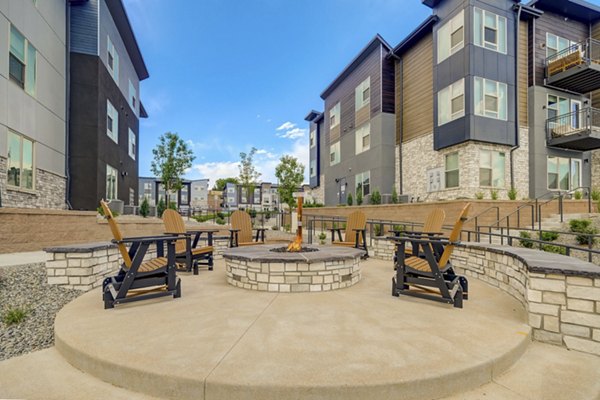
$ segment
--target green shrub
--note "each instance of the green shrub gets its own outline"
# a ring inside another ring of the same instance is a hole
[[[271,217],[271,211],[267,210],[263,212],[263,213],[265,220],[269,220]]]
[[[590,196],[591,194],[591,199],[594,201],[600,201],[600,190],[599,190],[595,188],[595,189],[592,190]]]
[[[219,211],[218,211],[216,215],[217,215],[218,218],[223,219],[225,218],[225,214],[223,212]]]
[[[163,214],[166,208],[165,203],[163,199],[160,199],[157,205],[157,214],[159,218],[162,218],[162,214]]]
[[[275,231],[278,231],[279,229],[279,227],[275,225],[270,228]]]
[[[105,217],[104,211],[101,206],[97,208],[97,210],[98,214],[104,217]],[[114,218],[118,217],[120,214],[120,213],[116,211],[111,211]]]
[[[150,210],[149,209],[149,205],[148,201],[146,197],[145,196],[139,208],[139,214],[144,218],[146,218],[149,214]]]
[[[484,193],[480,191],[476,193],[475,194],[475,198],[478,200],[482,200],[484,197]]]
[[[327,235],[323,232],[321,232],[318,237],[320,244],[325,244],[326,236]]]
[[[213,214],[207,214],[205,215],[201,215],[193,216],[194,219],[198,222],[204,222],[215,219],[215,215]]]
[[[561,246],[547,244],[543,244],[545,245],[542,245],[542,250],[546,252],[556,253],[557,254],[566,255],[566,248]]]
[[[247,212],[250,216],[251,218],[255,218],[257,216],[257,212],[256,210],[251,208],[252,209],[248,209]]]
[[[517,192],[516,188],[512,187],[511,188],[508,192],[508,198],[513,201],[516,200],[517,196]]]
[[[397,191],[394,185],[392,192],[391,198],[391,202],[394,204],[398,204],[399,203],[399,199]]]
[[[381,225],[377,224],[374,225],[374,230],[375,236],[381,236],[382,232],[382,228]]]
[[[22,308],[17,308],[10,309],[3,315],[2,319],[4,323],[9,326],[15,324],[17,324],[21,322],[27,317],[28,311]]]
[[[578,190],[573,193],[573,196],[576,201],[577,200],[581,200],[583,197],[583,193],[580,191]]]
[[[357,191],[356,200],[356,204],[360,206],[363,202],[363,196],[361,191]]]
[[[520,234],[521,239],[519,239],[519,242],[521,246],[527,248],[532,248],[534,244],[535,243],[531,240],[531,234],[527,231],[521,231]]]
[[[540,240],[549,242],[558,239],[559,235],[560,234],[556,232],[552,232],[542,231],[540,234]]]
[[[491,189],[490,192],[490,196],[492,200],[498,200],[498,191],[495,189]]]
[[[377,205],[381,204],[381,195],[379,191],[380,190],[376,190],[371,194],[370,199],[370,204]]]
[[[313,202],[308,202],[303,205],[303,207],[307,208],[311,208],[324,207],[324,205],[320,203],[317,203],[314,199]]]
[[[406,226],[404,225],[394,225],[393,227],[393,231],[397,231],[399,232],[404,231],[406,230]]]
[[[352,194],[348,194],[347,201],[348,206],[352,206],[353,204],[353,199]]]
[[[225,225],[225,220],[222,218],[217,218],[216,221],[217,224],[221,225]]]
[[[594,235],[598,233],[598,231],[595,227],[591,226],[592,221],[587,219],[574,219],[569,222],[570,230],[575,233],[580,233],[580,235],[577,235],[575,239],[581,245],[587,245],[596,243],[596,239],[588,235]]]
[[[176,210],[177,210],[177,203],[173,201],[170,201],[169,204],[169,209]]]
[[[290,224],[285,224],[284,226],[284,230],[287,232],[288,232],[292,229],[291,228]]]

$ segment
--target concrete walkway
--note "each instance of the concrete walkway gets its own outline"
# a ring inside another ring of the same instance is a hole
[[[34,252],[30,252],[10,253],[0,254],[0,268],[5,267],[27,265],[31,265],[36,264],[45,263],[46,259],[46,253],[43,251],[36,251]]]
[[[156,398],[187,399],[440,399],[450,396],[447,400],[502,399],[594,399],[600,395],[600,358],[530,341],[522,307],[516,300],[480,282],[471,281],[470,299],[462,310],[425,300],[391,296],[390,281],[393,273],[390,262],[371,260],[363,263],[363,280],[352,288],[326,293],[276,294],[251,292],[226,285],[223,261],[218,262],[214,272],[201,271],[199,276],[182,275],[183,298],[161,299],[103,310],[100,292],[94,291],[82,296],[63,309],[56,320],[57,347],[6,361],[0,363],[0,398],[63,399],[147,399]]]

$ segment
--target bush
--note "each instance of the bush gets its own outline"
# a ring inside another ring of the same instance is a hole
[[[163,199],[160,199],[157,205],[157,214],[159,218],[162,218],[162,214],[163,214],[166,208],[165,203]]]
[[[559,235],[560,234],[556,232],[552,232],[542,231],[540,234],[540,240],[550,242],[555,240],[558,239]]]
[[[399,232],[406,231],[406,226],[404,225],[394,225],[393,227],[393,231]]]
[[[279,227],[275,225],[270,228],[275,231],[278,231],[279,229]]]
[[[221,225],[225,225],[225,220],[222,218],[217,218],[216,221],[217,224]]]
[[[320,244],[325,244],[326,236],[327,235],[323,232],[321,232],[318,237]]]
[[[583,197],[583,193],[580,191],[578,190],[573,193],[573,196],[576,201],[577,200],[581,200]]]
[[[531,239],[531,234],[527,231],[521,231],[520,234],[521,239],[519,239],[519,242],[522,247],[529,248],[533,248],[534,243]]]
[[[4,323],[9,326],[15,324],[17,324],[21,322],[27,317],[28,311],[22,308],[11,308],[3,315],[2,319]]]
[[[225,218],[225,214],[223,212],[219,211],[218,211],[216,215],[217,215],[218,218],[223,219]]]
[[[352,206],[353,204],[353,199],[352,194],[348,194],[347,201],[348,206]]]
[[[363,198],[362,193],[361,191],[358,191],[356,197],[356,204],[360,206],[363,202]]]
[[[169,206],[168,208],[173,210],[177,210],[177,206],[176,202],[171,201],[170,203],[169,201]]]
[[[207,214],[205,215],[201,215],[193,216],[194,219],[198,222],[205,222],[211,220],[212,220],[216,217],[215,216],[214,214]]]
[[[591,192],[591,199],[595,201],[600,201],[600,190],[596,189],[593,189]]]
[[[377,205],[381,204],[381,195],[379,191],[380,190],[376,190],[371,194],[370,199],[370,204]]]
[[[248,209],[247,212],[249,214],[251,218],[255,218],[257,214],[257,211],[254,209]]]
[[[498,200],[498,191],[495,189],[491,189],[490,191],[490,195],[492,200]]]
[[[547,244],[543,244],[545,245],[542,245],[542,250],[546,252],[556,253],[557,254],[566,255],[566,248],[561,246]]]
[[[574,219],[569,222],[570,230],[575,233],[579,233],[581,234],[576,236],[576,241],[581,245],[592,245],[596,243],[596,239],[588,235],[594,235],[598,233],[598,231],[595,227],[591,226],[592,221],[587,219]]]
[[[146,218],[149,214],[150,210],[149,209],[149,205],[148,201],[146,197],[145,196],[139,208],[139,214],[144,218]]]
[[[271,217],[271,211],[267,210],[263,212],[263,213],[265,220],[269,220]]]
[[[98,214],[104,217],[105,217],[104,210],[103,211],[102,207],[98,207],[97,210]],[[112,214],[115,218],[119,216],[120,214],[120,213],[116,211],[112,211]]]
[[[476,193],[475,194],[475,198],[478,200],[482,200],[484,197],[484,193],[480,191]]]
[[[375,236],[381,236],[382,232],[382,228],[381,225],[377,224],[375,224],[373,229],[374,229]]]
[[[398,204],[399,202],[398,194],[394,185],[392,192],[391,198],[391,202],[394,204]]]
[[[516,200],[517,196],[517,192],[516,188],[512,187],[511,188],[508,192],[508,198],[513,201]]]

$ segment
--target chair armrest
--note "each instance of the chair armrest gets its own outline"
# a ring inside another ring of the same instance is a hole
[[[402,238],[398,238],[395,240],[397,244],[409,242],[415,244],[435,244],[446,245],[450,244],[455,245],[461,243],[460,241],[452,242],[446,239],[440,239],[436,238],[426,239],[403,238]]]
[[[444,234],[443,232],[428,232],[422,231],[424,232],[403,232],[404,236],[417,238],[422,237],[429,237],[434,236],[438,237]]]
[[[164,232],[165,235],[178,236],[191,236],[191,233],[187,232]]]
[[[219,231],[219,229],[212,229],[201,228],[197,229],[188,229],[187,228],[186,233],[190,234],[205,233],[215,233]]]
[[[242,230],[240,229],[229,229],[229,230],[231,233],[236,232],[238,232]]]
[[[155,236],[139,237],[123,238],[121,241],[114,239],[110,242],[117,244],[126,243],[138,243],[147,242],[170,241],[174,241],[179,239],[179,237],[170,235],[170,236],[164,235],[166,236]]]

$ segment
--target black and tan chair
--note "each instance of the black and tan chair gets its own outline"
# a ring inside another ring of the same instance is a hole
[[[366,215],[361,211],[356,211],[348,215],[346,223],[344,238],[342,240],[342,233],[341,235],[342,228],[336,227],[330,228],[331,234],[331,241],[333,245],[353,247],[366,251],[364,257],[368,257],[368,251],[366,243]],[[336,232],[337,234],[337,241],[336,238]]]
[[[165,234],[172,235],[177,235],[184,238],[179,239],[175,244],[175,256],[178,266],[183,266],[183,269],[189,272],[193,270],[193,274],[197,276],[199,265],[206,265],[209,270],[213,270],[213,253],[214,249],[212,245],[212,232],[208,232],[204,230],[187,230],[182,216],[176,210],[168,209],[164,211],[162,218],[165,228]],[[208,246],[198,246],[201,235],[206,232],[208,234]]]
[[[231,221],[230,238],[230,247],[246,246],[251,245],[264,244],[265,240],[265,232],[266,228],[253,228],[250,215],[246,212],[241,210],[237,210],[231,214],[230,221]],[[253,235],[253,231],[256,233]]]
[[[423,225],[422,230],[404,230],[394,231],[395,237],[393,239],[400,236],[404,236],[417,239],[424,239],[433,238],[437,236],[441,236],[443,234],[442,230],[445,219],[445,211],[439,207],[429,213]],[[415,243],[411,243],[411,248],[405,248],[405,255],[407,256],[414,255],[419,256],[419,246]],[[394,261],[397,261],[397,254],[394,254]]]
[[[105,309],[112,308],[116,305],[136,301],[165,296],[181,297],[181,287],[180,280],[176,275],[175,246],[178,236],[152,236],[146,237],[124,238],[116,222],[108,205],[105,201],[100,201],[101,206],[114,238],[112,242],[117,245],[123,259],[121,267],[117,275],[105,279],[102,284],[104,305]],[[151,244],[156,244],[157,257],[145,261],[144,258]],[[167,248],[167,257],[164,256],[165,243]],[[130,244],[129,250],[125,244]]]
[[[463,225],[467,218],[470,202],[462,210],[448,239],[438,238],[418,239],[405,237],[398,238],[396,244],[397,248],[396,275],[392,280],[392,295],[397,297],[401,294],[433,300],[451,304],[458,308],[462,308],[463,300],[468,298],[468,283],[466,278],[456,275],[450,260],[454,247],[459,241]],[[405,245],[409,242],[414,243],[419,246],[422,252],[422,256],[406,255]],[[438,258],[436,255],[435,246],[442,246],[443,250]]]

